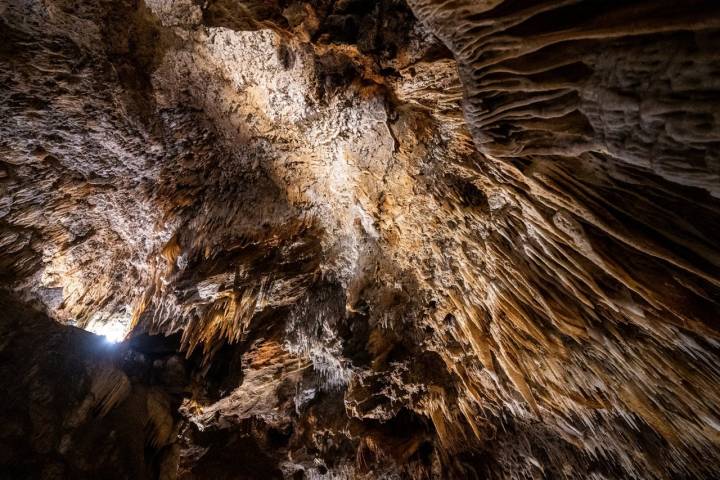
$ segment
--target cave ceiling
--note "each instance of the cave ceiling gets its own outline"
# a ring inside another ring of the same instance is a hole
[[[0,478],[262,479],[588,478],[709,479],[720,476],[720,3],[716,1],[472,0],[0,0],[0,317],[0,384],[9,392],[0,403]]]

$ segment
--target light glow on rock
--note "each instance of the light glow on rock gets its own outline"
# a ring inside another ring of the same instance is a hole
[[[107,324],[99,326],[93,333],[103,336],[108,342],[113,343],[118,343],[124,340],[125,334],[124,327],[119,324]]]
[[[119,343],[124,340],[128,332],[130,320],[130,316],[127,309],[123,312],[108,315],[106,312],[99,312],[93,315],[86,328],[86,330],[101,336],[105,337],[106,341],[110,343]]]

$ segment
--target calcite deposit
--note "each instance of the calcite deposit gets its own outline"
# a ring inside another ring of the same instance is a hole
[[[0,479],[631,479],[712,479],[720,477],[720,2],[705,0],[525,0],[0,0],[0,387]]]

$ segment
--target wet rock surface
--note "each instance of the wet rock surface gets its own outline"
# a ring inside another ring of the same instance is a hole
[[[719,139],[720,12],[715,2],[631,2],[470,0],[282,1],[181,0],[37,1],[0,0],[0,316],[0,384],[10,392],[1,405],[0,478],[293,478],[716,478],[720,470],[719,314],[720,310],[720,176]],[[81,329],[128,339],[114,346]]]

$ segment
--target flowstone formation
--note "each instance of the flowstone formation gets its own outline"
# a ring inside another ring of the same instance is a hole
[[[327,479],[718,478],[720,465],[720,4],[711,1],[475,0],[144,0],[0,0],[0,379],[7,394],[0,406],[0,478]],[[83,329],[125,342],[113,345]]]

